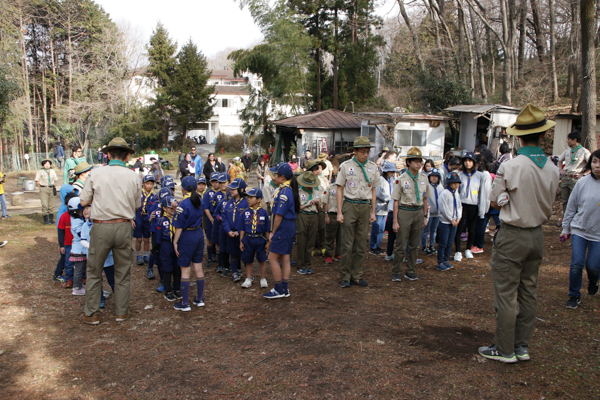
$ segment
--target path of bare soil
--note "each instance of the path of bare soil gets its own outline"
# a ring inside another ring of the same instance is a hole
[[[132,267],[131,320],[116,324],[111,297],[97,327],[82,324],[84,297],[75,297],[50,279],[58,258],[55,228],[32,222],[36,215],[23,215],[0,222],[0,240],[9,240],[9,244],[0,250],[0,387],[1,399],[160,399],[175,398],[226,399],[233,398],[364,399],[450,398],[531,399],[600,398],[600,299],[585,295],[578,310],[565,309],[571,246],[558,244],[559,228],[545,225],[546,253],[540,273],[538,322],[530,349],[532,361],[509,366],[476,357],[477,346],[493,343],[494,319],[492,281],[488,263],[491,249],[488,235],[484,253],[467,262],[455,263],[456,269],[444,273],[436,271],[431,255],[418,269],[420,281],[391,283],[390,262],[368,254],[365,266],[368,288],[339,289],[337,264],[325,266],[323,257],[313,257],[314,276],[291,275],[291,298],[274,301],[264,300],[257,284],[247,291],[207,270],[206,307],[179,314],[155,289],[158,282],[145,280],[145,267]]]

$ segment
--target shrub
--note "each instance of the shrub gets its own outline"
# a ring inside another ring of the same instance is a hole
[[[235,135],[231,135],[219,134],[216,140],[215,151],[220,153],[222,147],[226,153],[241,153],[243,149],[244,142],[244,138],[242,134]]]

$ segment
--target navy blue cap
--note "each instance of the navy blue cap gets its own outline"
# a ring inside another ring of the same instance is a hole
[[[474,154],[472,152],[468,151],[465,150],[462,155],[462,159],[464,160],[466,158],[473,160],[475,162],[476,162],[476,158]]]
[[[226,177],[227,181],[231,181],[231,177],[230,174],[226,173],[224,173],[225,177]]]
[[[233,189],[245,189],[247,186],[245,181],[241,178],[235,178],[228,186],[228,188]]]
[[[176,198],[172,196],[168,196],[161,198],[160,203],[163,208],[168,207],[172,207],[172,203],[176,201]]]
[[[247,192],[247,196],[251,197],[255,197],[260,199],[264,198],[263,197],[262,191],[258,188],[254,188],[256,187],[249,189]]]
[[[150,181],[155,182],[155,179],[153,175],[146,175],[143,177],[143,181],[144,183]]]
[[[430,173],[429,176],[438,176],[441,180],[441,174],[439,170],[440,169],[434,168],[432,168]]]
[[[293,175],[293,171],[290,165],[286,163],[283,162],[271,168],[270,167],[270,171],[286,177],[286,179],[290,179]]]
[[[452,183],[461,183],[461,180],[459,176],[456,172],[454,172],[454,171],[447,175],[446,181],[446,185],[448,185]]]
[[[158,195],[159,199],[163,199],[165,197],[169,196],[173,196],[173,194],[172,190],[166,187],[164,187],[159,190]]]
[[[228,181],[227,174],[223,173],[220,173],[218,178],[218,182],[220,183],[224,183]]]
[[[172,180],[165,180],[165,181],[162,186],[166,188],[173,189],[174,189],[175,185],[178,185]]]
[[[198,184],[202,183],[206,184],[206,178],[203,176],[202,176],[198,178],[197,181]]]
[[[191,176],[187,176],[182,179],[182,180],[181,184],[183,188],[184,189],[191,192],[191,191],[195,191],[197,188],[197,182],[195,178]]]
[[[220,173],[218,172],[214,172],[210,175],[210,179],[211,183],[213,181],[218,181],[219,179]]]

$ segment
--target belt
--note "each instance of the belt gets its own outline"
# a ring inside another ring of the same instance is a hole
[[[520,230],[532,231],[540,228],[542,226],[531,227],[525,228],[519,227],[502,222],[500,226],[500,228],[504,228],[508,230],[513,230],[522,231]]]
[[[253,234],[245,233],[244,237],[258,238],[262,238],[266,240],[265,236],[263,235],[265,234]]]
[[[301,214],[311,215],[318,214],[315,212],[309,212],[301,211]]]
[[[130,222],[130,220],[129,219],[119,218],[120,219],[104,220],[100,220],[92,219],[93,224],[94,223],[105,224],[109,223],[112,224],[119,223]]]
[[[422,206],[410,207],[402,206],[397,207],[401,210],[410,211],[415,211],[420,210],[424,207]]]
[[[50,186],[46,186],[40,185],[40,187],[47,188],[53,188],[54,186],[55,185]]]
[[[198,226],[194,227],[186,228],[183,230],[195,230],[201,228],[201,226]]]
[[[344,198],[344,202],[345,201],[356,204],[371,204],[371,201],[369,200],[355,200],[347,198]]]

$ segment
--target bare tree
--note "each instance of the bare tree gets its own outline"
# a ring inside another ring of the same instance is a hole
[[[555,103],[557,102],[559,97],[558,90],[558,84],[556,68],[556,40],[555,23],[556,21],[554,5],[554,0],[549,0],[550,32],[550,52],[551,62],[552,84],[552,102]]]
[[[581,93],[582,115],[582,143],[589,149],[595,150],[597,148],[596,125],[596,73],[595,62],[596,58],[595,45],[595,0],[581,0],[581,60],[582,86]]]
[[[412,25],[404,4],[404,0],[397,0],[400,7],[400,11],[403,18],[411,34],[413,41],[415,52],[415,56],[417,60],[420,70],[423,71],[424,69],[424,63],[421,54],[418,37],[418,34]]]

